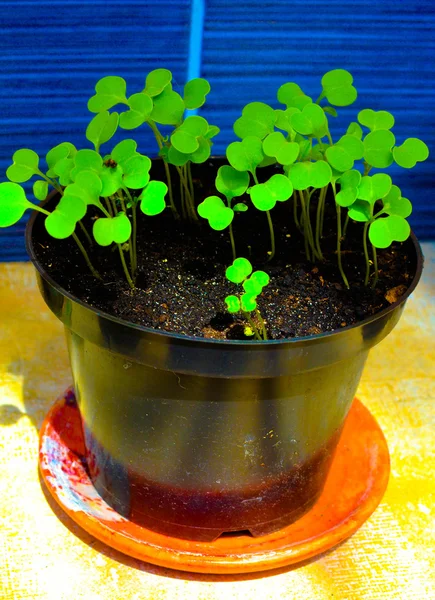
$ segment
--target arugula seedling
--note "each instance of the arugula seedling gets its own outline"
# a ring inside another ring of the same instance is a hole
[[[230,295],[225,298],[227,309],[232,315],[241,312],[249,323],[250,328],[258,340],[267,340],[267,332],[265,323],[257,307],[257,297],[261,294],[263,289],[270,281],[269,275],[263,271],[257,271],[253,272],[252,265],[248,259],[240,257],[234,260],[232,265],[226,269],[226,277],[231,283],[242,284],[244,292],[238,295]],[[251,315],[254,311],[258,323],[255,322]]]

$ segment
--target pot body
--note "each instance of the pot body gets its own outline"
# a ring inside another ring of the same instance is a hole
[[[85,305],[59,287],[40,266],[34,257],[31,238],[33,219],[28,226],[27,239],[28,251],[36,266],[39,286],[47,305],[64,323],[77,399],[82,417],[89,473],[100,495],[122,515],[142,525],[166,534],[197,540],[213,540],[224,532],[247,530],[254,536],[270,533],[294,521],[310,508],[321,493],[341,430],[353,399],[369,349],[383,339],[398,321],[407,297],[417,284],[422,268],[421,252],[415,239],[417,274],[407,293],[395,304],[360,324],[331,333],[296,339],[265,342],[223,341],[207,340],[163,333],[122,321]]]

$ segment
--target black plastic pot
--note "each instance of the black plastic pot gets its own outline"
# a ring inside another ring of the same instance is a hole
[[[255,536],[272,532],[294,521],[311,507],[321,493],[341,430],[355,393],[369,350],[389,333],[398,321],[408,297],[417,284],[422,271],[423,257],[416,237],[412,237],[415,253],[416,275],[406,294],[388,308],[356,325],[333,332],[296,339],[264,342],[208,340],[160,332],[126,322],[90,307],[60,288],[36,260],[32,239],[35,214],[28,224],[26,235],[27,250],[36,268],[39,287],[47,305],[64,324],[76,393],[84,428],[89,472],[100,495],[120,513],[142,525],[170,535],[198,540],[213,540],[224,532],[248,530]]]

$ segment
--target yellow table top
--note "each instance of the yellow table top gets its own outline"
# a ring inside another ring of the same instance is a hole
[[[36,287],[33,269],[30,264],[0,264],[0,599],[105,600],[221,600],[281,599],[314,600],[406,600],[435,598],[435,487],[434,482],[435,380],[435,243],[422,245],[426,260],[422,282],[409,300],[401,321],[391,335],[371,352],[358,392],[359,397],[379,421],[388,441],[392,462],[390,484],[381,505],[365,525],[350,539],[334,550],[302,566],[261,574],[234,576],[208,576],[173,571],[131,559],[97,541],[81,529],[46,496],[39,480],[37,463],[38,431],[44,416],[55,399],[71,382],[62,326],[45,306]]]

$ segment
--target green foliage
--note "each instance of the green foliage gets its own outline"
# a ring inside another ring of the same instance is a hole
[[[243,282],[252,272],[252,266],[249,260],[241,257],[237,258],[233,261],[233,264],[226,269],[226,278],[230,281],[234,283],[239,284]]]
[[[142,93],[137,93],[130,96],[127,102],[129,107],[128,111],[122,113],[119,118],[119,126],[125,130],[130,130],[139,127],[149,119],[153,109],[153,101],[149,95]]]
[[[22,187],[16,183],[6,182],[0,184],[0,227],[8,227],[18,222],[22,217],[27,209],[35,208],[33,204],[27,200],[25,193]]]
[[[243,109],[241,117],[235,121],[233,129],[235,133],[239,138],[243,139],[249,136],[254,136],[262,139],[267,135],[273,132],[277,116],[273,108],[268,105],[261,102],[252,102],[245,106]]]
[[[281,132],[275,132],[268,135],[263,141],[263,153],[267,156],[274,157],[279,164],[284,165],[289,165],[295,162],[298,157],[300,149],[299,144],[295,142],[288,142]]]
[[[108,246],[113,243],[122,244],[129,240],[132,229],[131,224],[127,216],[122,211],[116,215],[117,216],[100,218],[95,221],[93,227],[93,235],[96,242],[102,246]]]
[[[14,153],[13,158],[12,156],[13,164],[6,170],[6,175],[9,180],[16,183],[22,183],[28,181],[31,177],[39,172],[39,155],[32,150],[28,149],[20,149]]]
[[[359,123],[355,122],[351,122],[348,127],[347,131],[345,132],[349,135],[352,135],[358,139],[361,140],[363,136],[363,131]]]
[[[336,203],[343,207],[349,207],[355,202],[358,196],[358,191],[361,180],[361,175],[359,171],[355,170],[349,170],[339,177],[340,189],[335,198]]]
[[[91,205],[101,208],[100,195],[101,195],[102,185],[101,181],[97,174],[91,171],[80,171],[75,179],[75,182],[67,186],[64,192],[64,196],[73,196],[81,199],[86,206]],[[83,217],[79,217],[78,221]]]
[[[262,147],[262,142],[260,138],[255,136],[247,136],[240,142],[232,142],[227,148],[226,155],[229,162],[233,168],[239,171],[249,171],[253,174],[264,158]]]
[[[184,102],[181,96],[176,92],[172,90],[170,85],[167,85],[159,95],[153,97],[153,109],[151,113],[151,119],[157,123],[165,125],[178,125],[181,121],[185,108]]]
[[[96,152],[98,152],[101,145],[111,139],[118,128],[119,118],[118,112],[110,113],[107,111],[102,111],[93,118],[86,129],[86,138],[94,144]]]
[[[290,136],[292,140],[296,133],[293,128],[291,124],[291,119],[292,115],[299,112],[299,109],[295,107],[290,107],[285,110],[277,109],[274,111],[276,115],[275,127],[281,130],[286,131]]]
[[[259,210],[264,211],[268,211],[275,207],[277,201],[285,201],[289,199],[293,192],[293,186],[290,180],[283,174],[275,174],[265,183],[255,185],[251,187],[249,193],[254,206]]]
[[[326,97],[330,104],[341,107],[350,105],[357,99],[357,91],[353,85],[353,77],[348,71],[341,69],[335,69],[325,74],[322,78],[323,96]]]
[[[326,149],[325,155],[330,165],[337,171],[344,172],[353,168],[355,160],[361,159],[364,152],[364,145],[358,138],[352,135],[346,134],[335,144]]]
[[[387,130],[376,130],[371,132],[365,137],[363,142],[364,146],[364,160],[370,165],[377,168],[385,168],[389,166],[393,163],[393,156],[392,149],[395,143],[395,137],[391,131]]]
[[[116,76],[107,76],[98,81],[95,87],[96,94],[89,99],[88,104],[88,108],[90,112],[99,113],[110,109],[118,104],[128,104],[126,96],[126,83],[123,78]]]
[[[327,119],[325,113],[321,107],[316,104],[311,103],[304,106],[301,112],[294,113],[291,117],[291,125],[296,132],[301,134],[320,138],[326,135],[327,127]]]
[[[208,130],[208,123],[203,117],[197,116],[191,116],[186,118],[180,126],[176,128],[170,139],[173,147],[179,152],[185,154],[191,154],[198,150],[200,143],[200,138],[203,138]]]
[[[358,194],[357,198],[360,200],[364,200],[368,202],[372,205],[379,199],[383,198],[391,191],[392,181],[390,176],[384,173],[380,173],[372,176],[363,176],[358,187]]]
[[[216,196],[209,196],[198,206],[198,214],[203,218],[207,219],[211,227],[215,230],[219,231],[228,227],[231,223],[234,217],[234,212],[230,207],[226,206],[220,198]]]
[[[82,219],[86,213],[87,207],[85,201],[79,196],[75,196],[73,190],[69,190],[60,200],[53,212],[46,218],[45,225],[47,232],[53,237],[59,239],[63,239],[67,238],[73,234],[75,230],[78,221]]]
[[[144,93],[151,97],[157,96],[161,94],[165,88],[169,87],[172,80],[172,75],[171,71],[163,68],[159,68],[152,71],[147,75],[145,84]]]
[[[369,230],[369,238],[371,243],[377,248],[386,248],[390,246],[393,241],[402,242],[408,238],[411,230],[408,222],[402,217],[398,215],[392,215],[384,218],[380,218],[371,223]]]
[[[166,208],[165,197],[168,191],[168,187],[164,182],[156,181],[150,181],[143,190],[139,196],[141,211],[148,216],[154,216],[160,214]]]
[[[390,190],[388,194],[382,198],[383,207],[383,211],[389,215],[396,215],[401,217],[406,218],[411,215],[412,211],[412,203],[407,199],[402,197],[400,188],[396,185],[392,185]]]
[[[246,191],[249,185],[250,178],[249,177],[249,173],[245,171],[239,171],[230,166],[221,166],[218,171],[215,183],[217,190],[221,193],[226,196],[227,200],[230,201],[235,197],[242,196]],[[246,208],[241,210],[248,209]]]
[[[325,161],[319,160],[315,162],[299,162],[291,165],[288,172],[288,176],[295,190],[305,190],[310,187],[317,188],[322,188],[332,181],[332,171],[330,165]]]
[[[34,182],[33,187],[33,193],[36,199],[42,201],[46,199],[48,192],[48,181],[38,180]]]
[[[417,162],[423,162],[429,157],[429,150],[425,143],[417,138],[409,138],[400,146],[398,146],[393,149],[393,158],[398,165],[404,168],[413,168]]]
[[[386,111],[375,111],[371,109],[364,109],[358,113],[357,117],[359,122],[360,123],[368,128],[372,131],[379,130],[389,130],[393,127],[395,122],[394,118],[392,114]]]
[[[150,179],[149,171],[151,167],[151,161],[148,157],[137,154],[127,159],[121,164],[123,171],[123,182],[125,186],[131,189],[140,189],[147,185]]]
[[[277,98],[280,103],[285,104],[287,108],[296,108],[300,110],[303,109],[305,105],[312,103],[312,99],[304,93],[301,89],[297,83],[289,82],[284,84],[278,89]]]
[[[200,78],[189,80],[184,87],[184,95],[183,93],[185,107],[188,109],[196,109],[202,106],[205,102],[207,94],[210,92],[210,85],[208,81],[204,79]]]

